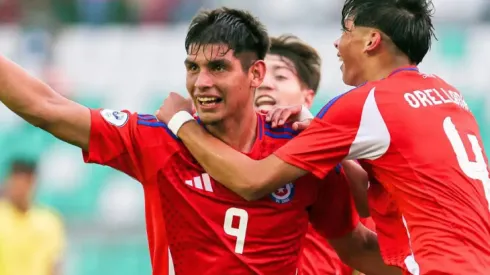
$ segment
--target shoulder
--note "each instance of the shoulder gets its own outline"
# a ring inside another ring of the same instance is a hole
[[[37,217],[45,221],[57,223],[61,223],[62,219],[62,216],[59,212],[52,208],[47,206],[41,205],[37,205],[33,207],[32,211],[36,217]]]
[[[158,121],[154,115],[146,114],[140,114],[134,113],[133,115],[135,122],[136,126],[141,129],[153,130],[157,130],[161,132],[164,130],[165,136],[177,141],[179,140],[172,132],[165,123]]]
[[[118,111],[110,109],[91,109],[92,121],[95,125],[95,127],[106,129],[109,131],[117,131],[121,133],[126,133],[138,138],[150,139],[156,141],[163,139],[167,141],[173,140],[177,141],[178,139],[170,130],[166,124],[158,121],[154,115],[146,114],[142,114],[125,110]]]
[[[40,206],[38,205],[33,207],[32,212],[33,217],[36,223],[44,228],[48,228],[52,231],[57,231],[55,232],[63,231],[63,217],[59,212],[54,209],[47,206]]]
[[[349,110],[362,108],[363,104],[371,93],[375,93],[377,82],[369,82],[360,85],[351,89],[346,92],[340,94],[331,99],[318,113],[316,117],[320,119],[324,117],[326,113],[334,110],[349,111]]]
[[[9,206],[7,201],[3,199],[0,199],[0,213],[5,213],[7,211],[8,207]],[[2,216],[1,214],[0,216]]]
[[[280,141],[289,140],[298,135],[301,132],[293,130],[292,125],[292,123],[287,123],[282,126],[278,126],[273,128],[270,122],[266,122],[263,116],[259,119],[259,134],[260,138],[265,137],[266,139]]]

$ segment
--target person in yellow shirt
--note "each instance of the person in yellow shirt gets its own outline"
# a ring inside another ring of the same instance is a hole
[[[63,224],[60,217],[54,212],[46,208],[33,205],[33,197],[36,180],[36,164],[25,160],[16,160],[11,163],[10,172],[5,182],[3,195],[0,199],[0,275],[60,275],[60,265],[65,241]]]

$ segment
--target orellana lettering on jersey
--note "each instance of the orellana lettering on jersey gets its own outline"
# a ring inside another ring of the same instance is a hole
[[[431,106],[450,103],[459,105],[462,109],[469,110],[468,106],[465,101],[462,95],[456,92],[450,90],[431,88],[432,89],[418,90],[404,94],[404,98],[411,107],[415,108]]]
[[[294,195],[294,185],[293,183],[289,183],[284,186],[278,189],[273,193],[270,195],[271,199],[277,203],[283,204],[291,201]]]
[[[104,109],[100,111],[101,116],[108,122],[113,125],[119,127],[121,127],[125,125],[129,119],[129,117],[128,113],[119,111],[116,111],[108,109]]]

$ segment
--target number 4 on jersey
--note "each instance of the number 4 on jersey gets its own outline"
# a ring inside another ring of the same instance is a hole
[[[239,254],[243,254],[247,228],[248,222],[248,214],[246,210],[232,207],[227,210],[225,214],[224,225],[224,232],[229,235],[236,237],[235,253]],[[233,227],[233,220],[236,216],[239,222],[238,223],[238,227]]]
[[[455,126],[450,117],[447,117],[443,123],[443,127],[456,155],[460,168],[469,178],[482,181],[486,199],[489,204],[490,209],[490,181],[489,174],[481,146],[479,144],[478,139],[475,135],[467,134],[468,138],[471,144],[472,149],[475,156],[475,162],[470,161],[462,140]]]

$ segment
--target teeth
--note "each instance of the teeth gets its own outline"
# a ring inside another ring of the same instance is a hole
[[[259,98],[256,102],[256,104],[267,104],[274,105],[275,103],[276,102],[272,99],[268,98]]]
[[[208,102],[217,101],[217,98],[211,97],[199,97],[198,100],[202,102]]]
[[[220,101],[220,99],[216,97],[198,97],[197,100],[198,101],[200,105],[212,106],[219,103]]]

